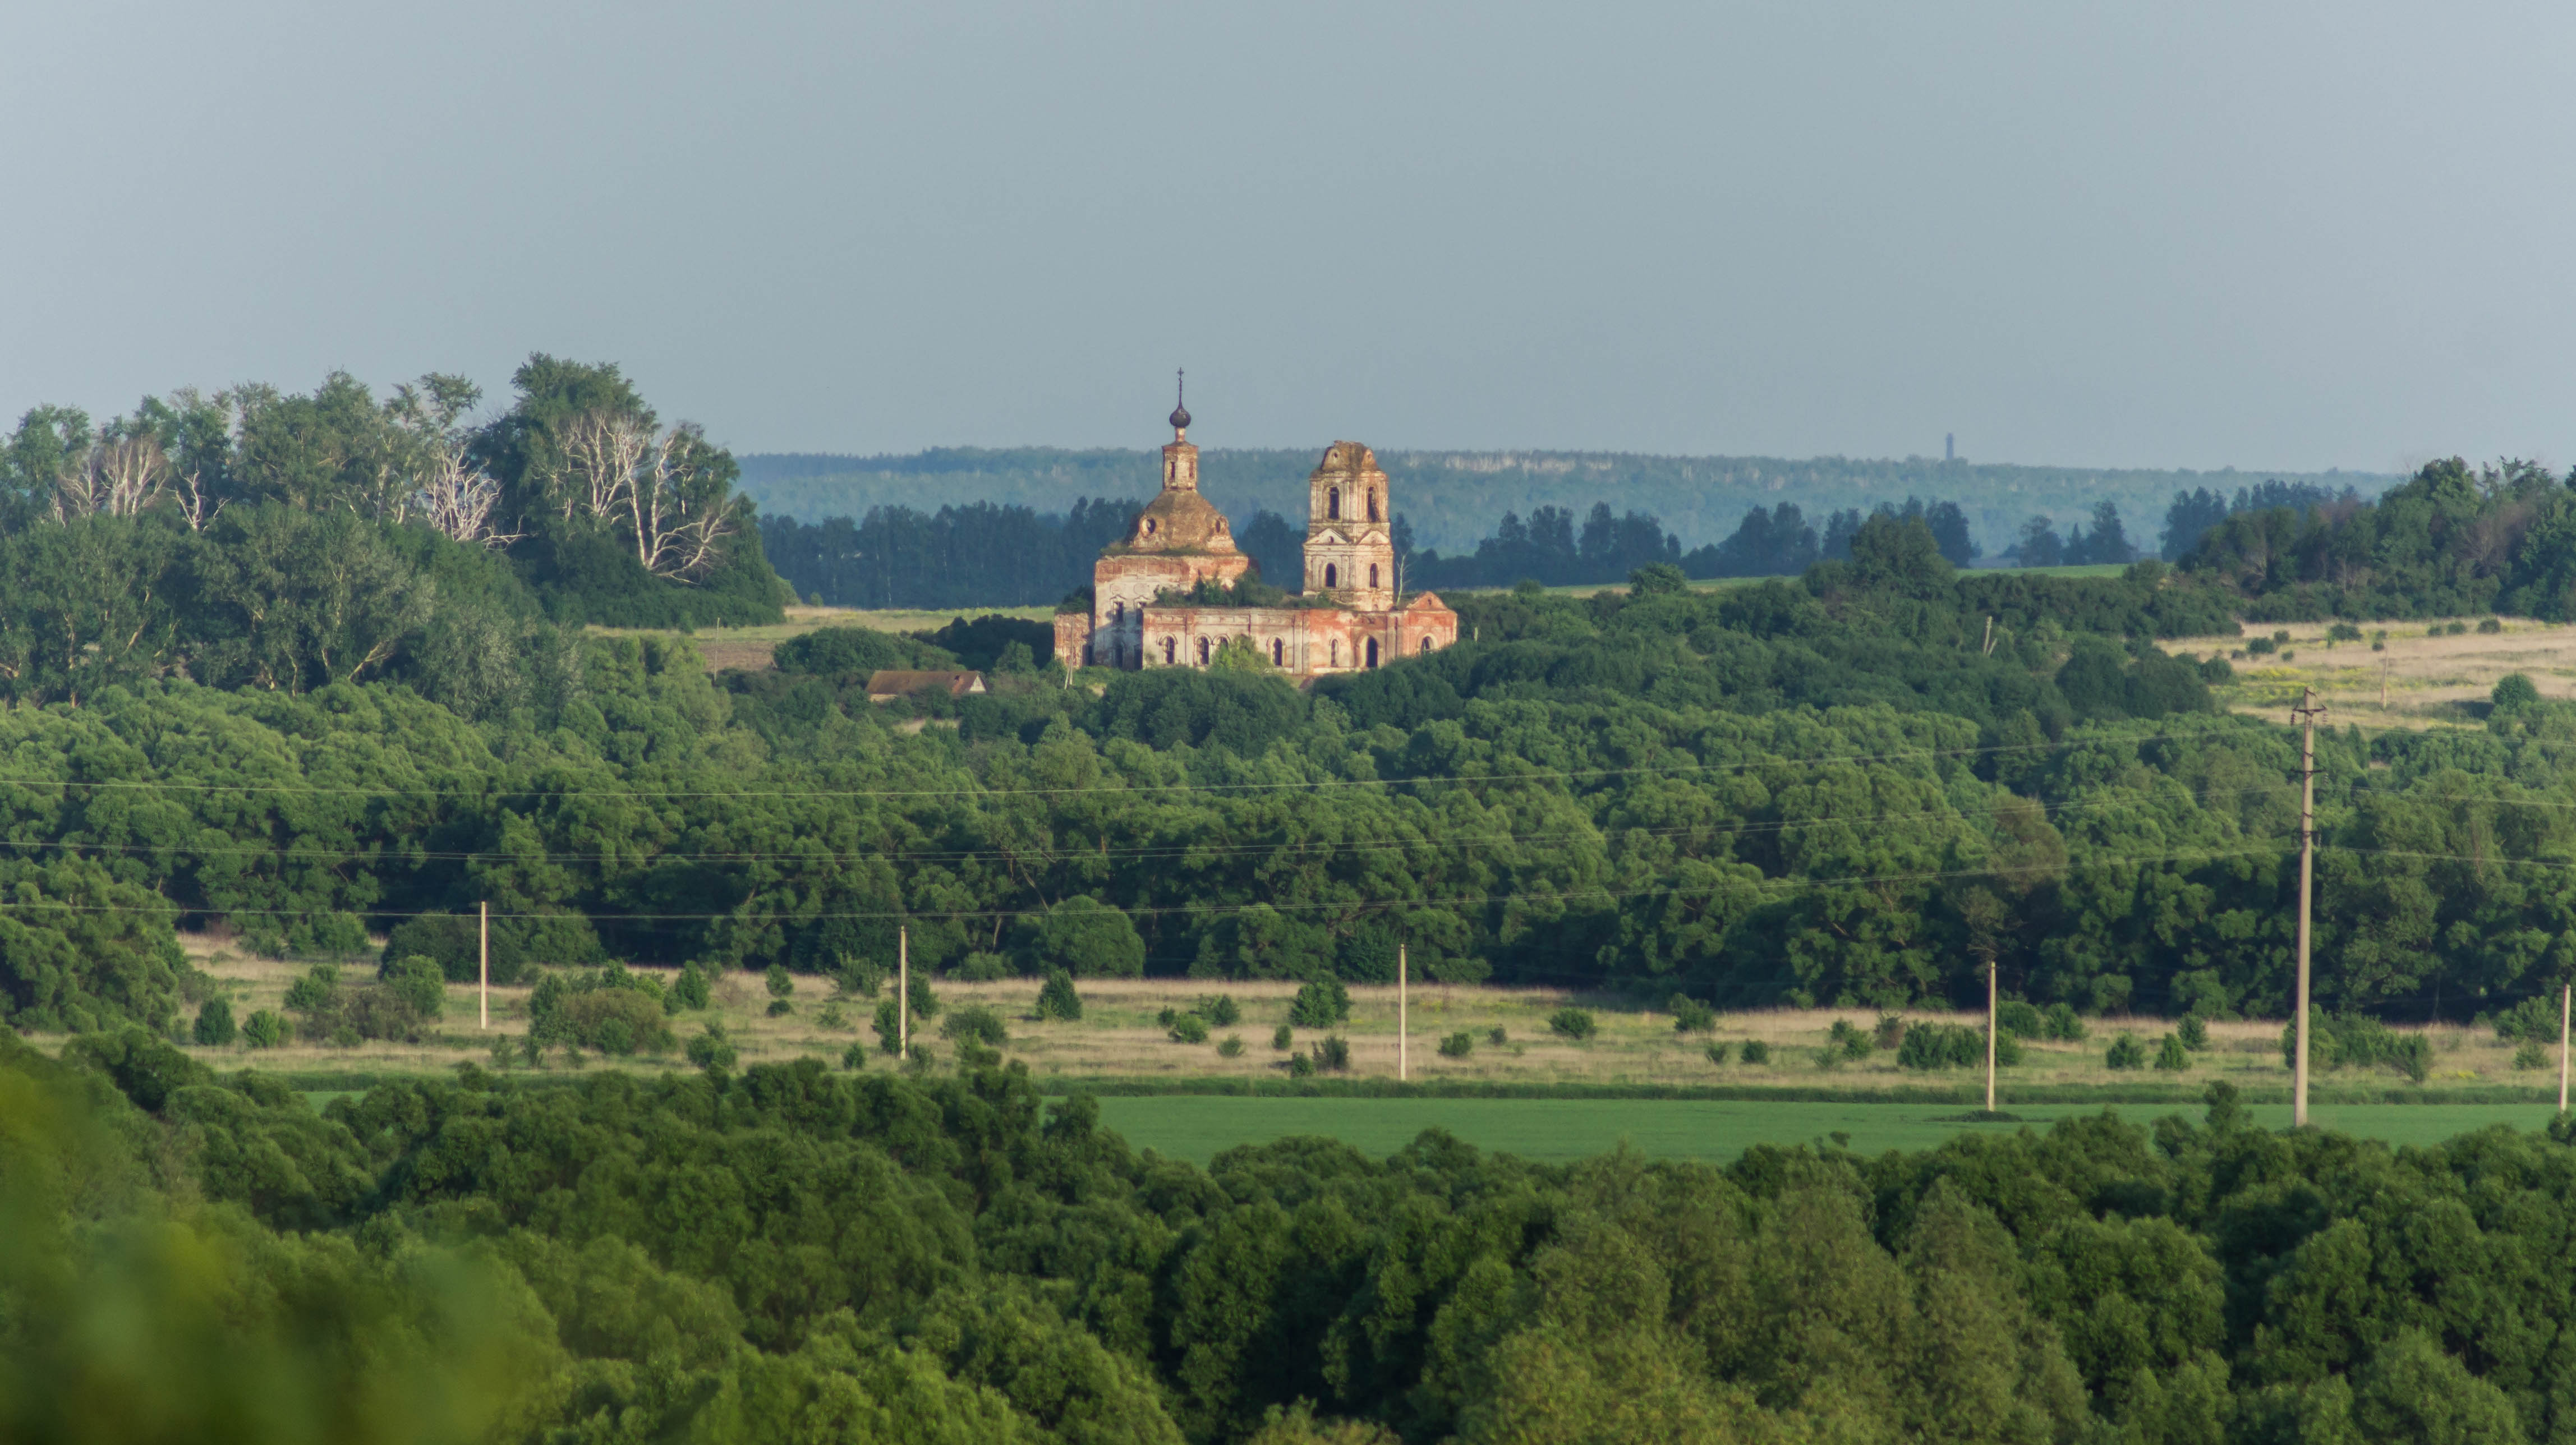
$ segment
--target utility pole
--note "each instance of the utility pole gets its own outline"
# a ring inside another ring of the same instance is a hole
[[[908,1027],[909,1005],[908,970],[908,926],[899,924],[898,1025],[898,1058],[908,1058]]]
[[[2559,1080],[2558,1111],[2562,1114],[2568,1111],[2569,1091],[2569,1046],[2571,999],[2576,997],[2576,987],[2562,983],[2562,1023]]]
[[[482,1030],[489,1030],[489,905],[486,899],[479,904],[479,1025]]]
[[[2314,738],[2316,722],[2326,709],[2316,701],[2314,687],[2304,687],[2301,704],[2293,709],[2293,719],[2302,729],[2302,790],[2298,913],[2296,937],[2296,997],[2294,1083],[2294,1127],[2304,1128],[2308,1123],[2308,1091],[2310,1034],[2312,865],[2315,834],[2313,816]]]
[[[1988,615],[1984,621],[1984,634],[1981,646],[1981,656],[1991,656],[1994,644],[1994,620],[1992,615]]]
[[[1409,1072],[1407,995],[1408,971],[1405,945],[1400,942],[1398,991],[1399,1019],[1398,1050],[1399,1081],[1406,1081]]]
[[[1994,956],[1990,954],[1987,960],[1988,988],[1988,1009],[1987,1014],[1985,1112],[1992,1115],[1996,1110],[1997,1028],[1998,1018],[1997,965]]]

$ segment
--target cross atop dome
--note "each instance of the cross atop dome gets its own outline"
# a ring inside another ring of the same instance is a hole
[[[1185,379],[1185,370],[1176,370],[1176,406],[1168,419],[1175,432],[1175,441],[1186,439],[1186,430],[1192,419],[1183,402],[1183,391]]]

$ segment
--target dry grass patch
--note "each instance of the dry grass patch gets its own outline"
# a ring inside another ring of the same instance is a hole
[[[2362,641],[2327,642],[2328,623],[2246,624],[2247,638],[2180,638],[2160,644],[2168,653],[2198,660],[2241,651],[2250,638],[2288,630],[2288,662],[2273,654],[2234,658],[2236,680],[2214,690],[2225,709],[2280,721],[2305,686],[2318,689],[2336,724],[2420,730],[2481,725],[2483,706],[2497,681],[2513,671],[2529,675],[2545,698],[2576,699],[2576,626],[2509,619],[2497,634],[2476,632],[2480,618],[2364,622]],[[2426,635],[2451,621],[2461,621],[2468,629],[2459,635]],[[2385,630],[2385,650],[2373,652],[2369,638]]]
[[[858,609],[799,605],[786,608],[786,621],[780,624],[737,628],[710,627],[693,630],[589,627],[584,630],[598,636],[647,636],[690,639],[696,644],[710,672],[729,669],[766,670],[773,665],[774,648],[782,641],[828,626],[857,626],[895,633],[936,630],[959,617],[997,615],[1028,621],[1046,621],[1054,615],[1052,607],[982,608],[931,610],[909,609]]]

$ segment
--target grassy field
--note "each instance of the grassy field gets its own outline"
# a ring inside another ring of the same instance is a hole
[[[940,610],[870,609],[800,606],[786,608],[787,621],[776,625],[740,628],[702,628],[693,631],[588,627],[592,635],[687,637],[695,641],[710,671],[738,668],[757,671],[771,667],[775,645],[790,638],[827,626],[860,626],[888,632],[934,631],[960,616],[999,615],[1028,621],[1047,621],[1053,616],[1053,607],[985,608]]]
[[[1407,1071],[1412,1082],[1455,1090],[1733,1091],[1860,1100],[1971,1096],[1977,1072],[1900,1070],[1886,1049],[1853,1060],[1825,1047],[1836,1020],[1873,1029],[1879,1015],[1866,1009],[1723,1013],[1713,1034],[1678,1033],[1671,1015],[1558,991],[1427,985],[1410,992]],[[1274,1046],[1274,1031],[1286,1022],[1294,984],[1086,980],[1081,1022],[1035,1020],[1036,980],[1010,981],[936,984],[947,1015],[916,1023],[916,1037],[942,1058],[954,1051],[939,1029],[958,1007],[980,1003],[1003,1017],[1010,1035],[1004,1049],[1055,1093],[1090,1083],[1136,1090],[1214,1091],[1287,1086],[1289,1054],[1314,1052],[1322,1034],[1295,1029],[1285,1051]],[[2151,1046],[2170,1025],[2145,1017],[2088,1020],[2092,1036],[2081,1043],[2026,1043],[2027,1061],[2002,1071],[2003,1099],[2192,1098],[2209,1078],[2225,1078],[2256,1099],[2278,1098],[2288,1082],[2276,1020],[2210,1023],[2210,1047],[2181,1072],[2111,1071],[2105,1061],[2109,1041],[2126,1031]],[[729,1034],[744,1064],[816,1057],[840,1067],[852,1044],[861,1045],[864,1067],[889,1067],[870,1027],[875,1000],[837,996],[822,979],[798,977],[789,1012],[773,1016],[762,977],[737,972],[715,980],[711,1008],[671,1020],[681,1042],[713,1023]],[[309,1077],[434,1071],[515,1051],[526,1030],[526,987],[493,989],[489,1030],[479,1027],[474,989],[453,985],[439,1029],[418,1043],[373,1042],[345,1048],[303,1040],[255,1054],[240,1046],[195,1051],[219,1068],[256,1067]],[[2389,1070],[2324,1072],[2317,1097],[2355,1103],[2396,1094],[2434,1101],[2536,1097],[2554,1085],[2554,1072],[2513,1069],[2513,1050],[2484,1029],[2444,1023],[2426,1028],[2437,1061],[2431,1079],[2415,1086]],[[186,948],[227,993],[237,1017],[276,1008],[306,963],[248,958],[216,939],[188,937]],[[1357,986],[1349,1019],[1331,1032],[1348,1044],[1351,1068],[1329,1080],[1392,1080],[1398,1071],[1395,988]],[[1160,1012],[1202,1010],[1222,991],[1243,1015],[1197,1044],[1174,1042]],[[674,1052],[616,1060],[589,1055],[579,1065],[658,1071],[688,1067]],[[1597,1032],[1580,1042],[1550,1031],[1551,1015],[1574,1006],[1590,1008]],[[1982,1024],[1980,1016],[1908,1011],[1907,1021]],[[1743,1063],[1743,1045],[1758,1040],[1770,1049],[1768,1063]],[[1439,1054],[1440,1042],[1464,1034],[1470,1050],[1461,1057]],[[539,1069],[558,1074],[574,1061],[550,1052]],[[373,976],[370,961],[345,965],[355,980]],[[1711,1042],[1726,1046],[1726,1063],[1708,1058]],[[1219,1052],[1229,1036],[1242,1042],[1234,1058]]]
[[[2481,726],[2488,697],[2496,681],[2512,671],[2529,674],[2544,697],[2576,698],[2576,626],[2508,619],[2498,633],[2478,633],[2479,618],[2464,618],[2465,631],[2452,636],[2445,621],[2368,622],[2359,624],[2365,640],[2329,643],[2326,623],[2246,624],[2247,638],[2182,638],[2162,644],[2169,653],[2196,658],[2230,657],[2236,680],[2217,690],[2222,707],[2281,722],[2303,687],[2316,687],[2335,726],[2418,729]],[[2250,656],[2243,650],[2250,637],[2290,633],[2279,654]],[[2384,648],[2374,651],[2371,641],[2384,631]]]
[[[1203,1165],[1223,1149],[1297,1135],[1335,1138],[1375,1158],[1403,1149],[1421,1130],[1438,1127],[1481,1149],[1557,1163],[1598,1154],[1621,1142],[1651,1157],[1728,1163],[1750,1145],[1817,1143],[1840,1133],[1850,1148],[1864,1153],[1932,1148],[1961,1133],[2011,1133],[2026,1124],[1964,1122],[1958,1105],[1772,1101],[1229,1098],[1203,1097],[1111,1097],[1100,1100],[1103,1122],[1139,1147]],[[2498,1123],[2526,1130],[2545,1126],[2553,1113],[2548,1105],[2381,1104],[2314,1106],[2311,1121],[2322,1127],[2399,1144],[2428,1144]],[[2097,1111],[2101,1106],[2037,1105],[2004,1110],[2041,1129],[2058,1118]],[[2110,1106],[2133,1123],[2175,1113],[2197,1121],[2203,1111],[2195,1105]],[[2261,1127],[2286,1128],[2292,1114],[2288,1105],[2256,1105],[2247,1111]]]

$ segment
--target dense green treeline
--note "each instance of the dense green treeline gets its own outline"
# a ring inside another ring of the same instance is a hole
[[[457,377],[428,375],[381,398],[343,372],[304,396],[261,385],[145,398],[132,414],[97,423],[73,408],[36,407],[0,446],[0,688],[13,700],[51,701],[136,677],[180,672],[208,684],[298,691],[336,681],[408,676],[471,710],[518,704],[560,672],[562,647],[546,624],[669,626],[779,621],[783,594],[765,559],[751,505],[735,491],[736,462],[689,423],[666,426],[613,365],[585,365],[537,355],[515,373],[511,405],[477,425],[478,389]]]
[[[2455,458],[2428,464],[2416,476],[2372,503],[2346,497],[2318,505],[2236,513],[2210,526],[2179,565],[2186,574],[2225,590],[2246,618],[2263,621],[2447,616],[2494,611],[2560,622],[2576,616],[2576,473],[2563,482],[2536,464],[2511,460],[2476,470]]]
[[[817,1063],[532,1087],[473,1070],[336,1099],[323,1115],[253,1072],[221,1078],[140,1032],[77,1039],[58,1063],[0,1035],[0,1428],[15,1440],[643,1441],[1514,1442],[1543,1441],[2513,1442],[2561,1439],[2576,1428],[2576,1283],[2558,1263],[2576,1223],[2576,1154],[2564,1119],[2543,1135],[2497,1127],[2424,1150],[2249,1128],[2221,1083],[2202,1122],[2087,1117],[1910,1154],[1757,1147],[1728,1168],[1652,1163],[1624,1150],[1565,1167],[1482,1153],[1434,1130],[1383,1162],[1320,1138],[1233,1149],[1200,1169],[1130,1150],[1080,1097],[1045,1108],[1026,1072],[968,1044],[955,1068],[836,1074]]]
[[[173,921],[234,929],[263,951],[357,951],[369,930],[491,903],[508,945],[535,964],[654,963],[871,975],[906,923],[918,967],[1130,969],[1208,977],[1386,977],[1398,939],[1432,977],[1636,990],[1643,998],[1868,1005],[1977,998],[1989,953],[2011,994],[2077,1006],[2278,1016],[2287,1007],[2294,739],[2276,727],[2212,714],[2201,668],[2155,651],[2148,633],[2208,631],[2207,592],[2145,563],[2112,580],[1951,573],[1922,526],[1880,519],[1803,581],[1693,594],[1667,570],[1585,600],[1529,591],[1474,599],[1456,648],[1300,692],[1258,671],[1156,670],[1055,687],[1009,626],[957,625],[934,639],[1002,666],[992,695],[867,702],[868,671],[931,657],[930,644],[853,631],[802,639],[776,672],[708,678],[685,644],[588,640],[559,699],[472,721],[398,683],[331,684],[301,695],[150,680],[0,716],[0,829],[15,876],[0,987],[11,1024],[39,1031],[172,1022],[193,985],[168,948]],[[2532,701],[2501,709],[2486,733],[2322,739],[2319,993],[2333,1009],[2455,1018],[2501,1008],[2566,976],[2572,893],[2567,709]]]

